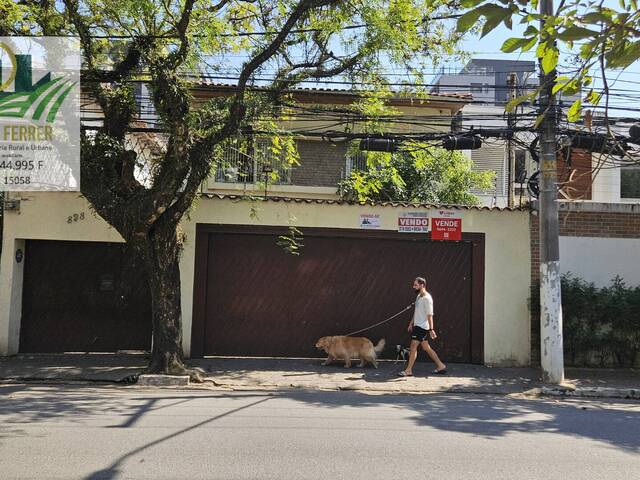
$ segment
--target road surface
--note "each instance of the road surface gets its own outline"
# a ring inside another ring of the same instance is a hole
[[[589,479],[640,478],[640,404],[627,402],[545,400],[481,395],[367,395],[354,392],[227,392],[200,390],[149,390],[136,387],[49,386],[33,385],[0,385],[0,478],[5,479],[256,479],[327,479],[336,480],[428,478],[439,479],[539,479],[566,478]]]

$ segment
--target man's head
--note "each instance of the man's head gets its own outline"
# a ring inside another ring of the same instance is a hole
[[[413,283],[413,289],[417,292],[419,292],[423,290],[421,289],[426,289],[426,281],[424,277],[416,277]]]

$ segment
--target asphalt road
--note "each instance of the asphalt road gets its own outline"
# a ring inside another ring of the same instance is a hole
[[[0,385],[0,479],[109,479],[113,478],[142,479],[343,479],[356,480],[422,478],[445,479],[541,479],[564,478],[593,479],[640,479],[640,403],[564,401],[473,395],[372,396],[353,392],[234,392],[179,390],[144,390],[134,387]]]

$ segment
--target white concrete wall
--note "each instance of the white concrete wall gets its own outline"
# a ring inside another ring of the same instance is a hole
[[[599,155],[595,154],[592,157],[592,163],[595,171],[592,186],[592,202],[617,203],[621,202],[620,191],[620,172],[619,168],[610,168],[610,165],[605,165],[605,168],[598,169],[600,161]]]
[[[463,210],[463,231],[486,233],[485,270],[485,363],[499,365],[528,365],[530,360],[530,324],[528,306],[530,279],[530,249],[528,212]],[[122,242],[121,236],[101,219],[91,214],[86,200],[73,193],[39,193],[29,195],[28,200],[21,202],[20,212],[6,212],[4,245],[0,268],[0,355],[16,353],[18,346],[21,273],[14,265],[16,240],[29,239],[79,240]],[[255,202],[201,198],[183,226],[187,238],[181,261],[181,269],[184,347],[186,355],[190,352],[193,297],[196,223],[272,225],[287,225],[294,218],[296,227],[358,228],[359,213],[380,213],[382,230],[397,230],[397,213],[407,208],[335,205],[320,205],[313,203]],[[85,211],[85,221],[67,224],[68,215]],[[250,213],[252,206],[257,208],[257,218],[251,218]]]
[[[530,245],[528,212],[510,212],[463,210],[463,232],[486,232],[485,273],[485,363],[500,365],[528,365],[530,361],[530,324],[528,306],[530,279]],[[304,231],[304,227],[320,226],[330,228],[358,228],[359,213],[380,213],[382,230],[397,230],[397,213],[407,208],[302,204],[278,202],[259,202],[252,204],[258,208],[258,219],[250,219],[251,202],[245,201],[200,199],[192,215],[192,220],[185,228],[188,238],[184,256],[193,258],[194,253],[195,223],[204,223],[267,225],[287,225],[291,218],[296,218],[295,225]],[[187,350],[190,343],[193,281],[194,281],[193,262],[184,262],[182,270],[185,346]]]
[[[617,238],[567,237],[561,236],[560,241],[560,247],[561,269],[562,273],[571,273],[587,281],[595,283],[597,287],[609,286],[613,278],[617,275],[623,278],[628,286],[640,286],[640,243],[640,239]]]

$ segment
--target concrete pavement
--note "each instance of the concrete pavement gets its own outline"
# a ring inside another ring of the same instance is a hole
[[[312,389],[317,390],[350,390],[386,393],[432,393],[436,392],[500,394],[523,393],[535,394],[543,391],[539,370],[530,368],[492,368],[478,365],[450,364],[448,376],[431,375],[432,364],[420,363],[415,368],[416,377],[399,379],[395,374],[402,368],[402,364],[389,361],[380,362],[380,369],[354,367],[346,369],[338,364],[324,367],[319,359],[282,359],[208,358],[188,361],[193,366],[201,367],[206,373],[207,386],[236,390]],[[24,355],[0,358],[0,379],[11,381],[71,382],[75,381],[120,382],[130,379],[145,368],[147,360],[144,355],[71,354],[67,355]],[[567,369],[567,388],[560,390],[547,390],[543,393],[562,395],[584,393],[593,396],[640,399],[640,372],[635,370],[587,369]]]
[[[431,394],[423,396],[299,390],[272,392],[219,392],[195,390],[160,390],[123,386],[13,384],[0,386],[0,476],[9,479],[147,479],[304,480],[309,479],[348,480],[426,477],[444,480],[466,478],[476,480],[574,478],[585,480],[608,478],[636,478],[640,467],[640,404],[627,402],[536,399],[486,395]]]

